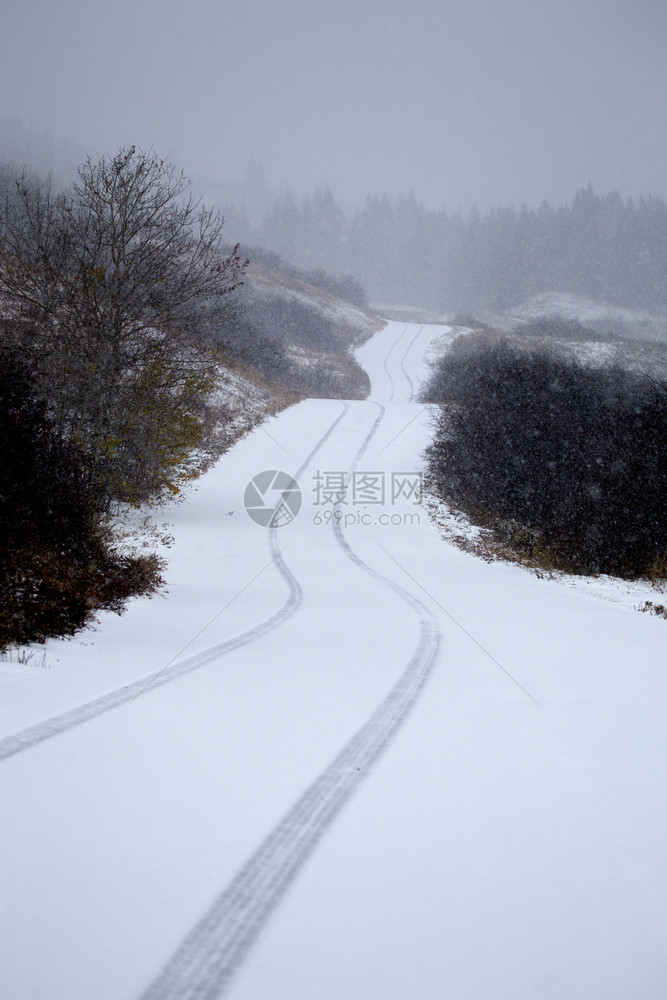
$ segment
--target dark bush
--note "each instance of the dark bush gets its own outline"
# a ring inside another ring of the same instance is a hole
[[[226,360],[243,363],[256,370],[265,378],[298,395],[320,398],[365,399],[370,389],[369,378],[350,353],[344,335],[316,309],[307,303],[275,295],[259,299],[248,306],[246,312],[225,331]]]
[[[364,286],[353,276],[349,274],[344,274],[336,277],[320,269],[301,272],[301,279],[312,286],[327,292],[335,297],[342,299],[362,309],[370,308]]]
[[[610,335],[585,326],[577,319],[556,315],[538,317],[516,327],[515,332],[522,335],[579,342],[610,340]]]
[[[260,246],[253,246],[247,251],[252,261],[263,264],[341,299],[362,309],[369,308],[368,298],[364,288],[358,279],[351,274],[344,274],[336,276],[320,268],[308,270],[302,270],[287,262],[277,253]]]
[[[156,557],[122,557],[113,552],[105,525],[106,495],[75,449],[61,438],[49,418],[45,403],[35,400],[29,369],[23,360],[6,348],[0,349],[0,649],[57,635],[71,634],[87,622],[96,609],[121,610],[124,600],[133,594],[152,592],[159,583],[159,563]]]
[[[287,343],[333,351],[345,350],[347,346],[329,321],[317,310],[306,302],[279,296],[264,298],[254,301],[248,311],[248,318],[253,326],[275,339]]]
[[[620,368],[588,368],[543,349],[522,349],[505,342],[469,338],[456,343],[451,353],[443,359],[427,388],[427,400],[442,403],[435,439],[428,453],[430,474],[439,493],[496,528],[496,532],[531,553],[547,553],[554,564],[583,574],[604,572],[629,577],[648,574],[664,562],[667,549],[667,387]]]

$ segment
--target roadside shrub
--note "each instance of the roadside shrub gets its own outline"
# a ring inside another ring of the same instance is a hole
[[[629,577],[651,574],[667,552],[667,386],[618,368],[589,368],[545,349],[523,348],[486,338],[465,338],[455,343],[427,386],[427,399],[441,404],[434,441],[428,451],[430,475],[438,493],[494,528],[498,536],[533,556],[547,557],[552,564],[580,573],[608,573]]]
[[[227,361],[236,362],[252,367],[268,380],[279,384],[290,392],[307,397],[364,399],[371,389],[367,375],[350,353],[344,334],[309,304],[276,296],[258,299],[247,307],[247,312],[225,331],[225,356]]]
[[[351,274],[343,274],[336,276],[320,268],[308,270],[302,270],[287,262],[277,253],[261,246],[253,246],[246,249],[252,261],[273,268],[356,306],[361,309],[369,309],[369,304],[367,295],[363,286],[356,277]]]
[[[47,412],[45,403],[35,400],[29,369],[17,355],[4,347],[0,351],[0,647],[43,640],[50,636],[71,634],[88,621],[96,609],[120,610],[128,596],[154,591],[160,582],[158,558],[154,556],[132,557],[115,554],[105,522],[106,497],[98,479],[88,472],[79,453],[58,434]]]
[[[271,337],[283,342],[340,352],[347,347],[331,322],[307,302],[277,296],[257,300],[249,307],[248,314],[251,325]]]
[[[537,317],[516,327],[514,332],[520,335],[579,342],[610,340],[610,336],[585,326],[576,319],[557,315]]]

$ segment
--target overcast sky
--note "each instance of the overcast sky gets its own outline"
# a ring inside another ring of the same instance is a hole
[[[433,208],[565,200],[590,180],[600,193],[667,195],[667,0],[173,0],[0,0],[0,115],[74,141],[94,155],[130,143],[175,158],[188,174],[239,180],[250,156],[263,164],[271,183],[303,194],[326,184],[346,203],[361,201],[366,193],[413,194]]]

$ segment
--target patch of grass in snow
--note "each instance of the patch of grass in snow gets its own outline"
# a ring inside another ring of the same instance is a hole
[[[23,665],[29,665],[41,669],[50,669],[50,664],[47,662],[45,653],[38,655],[35,650],[25,647],[21,648],[17,648],[6,650],[0,653],[0,662],[5,663],[15,663]]]
[[[651,601],[648,600],[638,609],[643,612],[649,613],[667,620],[667,606],[660,604],[655,604]]]

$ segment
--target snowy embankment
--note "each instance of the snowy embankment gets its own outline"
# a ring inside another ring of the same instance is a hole
[[[314,287],[283,271],[279,271],[253,260],[247,272],[246,283],[253,299],[258,300],[278,296],[289,301],[294,301],[310,307],[320,313],[324,320],[330,322],[338,331],[347,331],[350,344],[365,339],[384,325],[383,321],[375,314],[334,296],[323,290]]]
[[[444,330],[392,322],[357,352],[372,379],[371,398],[364,402],[308,400],[273,417],[235,445],[172,513],[174,544],[169,553],[167,596],[131,603],[124,617],[102,616],[97,630],[45,645],[47,668],[1,663],[0,763],[2,807],[0,959],[3,997],[48,1000],[215,1000],[313,1000],[464,997],[468,1000],[655,1000],[667,983],[666,711],[667,707],[666,622],[502,563],[488,564],[446,543],[411,491],[430,432],[429,409],[414,402],[427,348]],[[258,473],[279,469],[297,477],[303,505],[294,521],[274,531],[258,526],[243,509],[245,485]],[[346,472],[352,490],[338,496]],[[87,721],[72,712],[90,705]]]
[[[221,365],[219,377],[219,404],[222,410],[222,433],[227,446],[241,438],[270,415],[283,407],[284,403],[276,391],[264,382],[252,371],[237,371]]]

